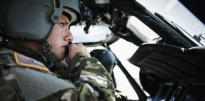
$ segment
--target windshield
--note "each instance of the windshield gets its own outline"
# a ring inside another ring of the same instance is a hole
[[[205,25],[196,17],[186,8],[180,2],[176,0],[136,0],[145,7],[152,13],[158,13],[176,24],[177,25],[186,31],[189,34],[185,34],[189,37],[189,36],[194,37],[202,35],[201,36],[201,38],[200,43],[204,45],[205,45]]]

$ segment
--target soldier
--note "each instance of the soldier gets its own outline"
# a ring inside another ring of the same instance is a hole
[[[115,101],[114,92],[114,86],[110,75],[96,58],[91,57],[86,47],[81,44],[70,44],[73,39],[72,35],[69,29],[71,25],[75,25],[81,20],[80,5],[79,0],[0,0],[0,34],[3,38],[0,44],[0,101],[72,101]],[[61,63],[64,59],[68,66],[67,68],[63,68]]]

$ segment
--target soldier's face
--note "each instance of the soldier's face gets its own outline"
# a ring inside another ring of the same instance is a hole
[[[50,36],[47,38],[47,42],[52,46],[51,51],[53,53],[57,56],[57,58],[61,60],[62,61],[65,57],[65,46],[67,46],[69,42],[71,42],[73,39],[73,37],[70,31],[69,26],[69,19],[64,15],[62,15],[61,18],[57,24],[55,24],[55,25]]]

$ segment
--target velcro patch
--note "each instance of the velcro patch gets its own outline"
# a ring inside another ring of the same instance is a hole
[[[45,71],[48,72],[49,71],[47,67],[45,66],[43,66],[45,65],[40,62],[34,59],[21,54],[16,52],[14,52],[14,55],[16,63],[21,66],[27,67],[32,69],[36,69],[41,71]]]

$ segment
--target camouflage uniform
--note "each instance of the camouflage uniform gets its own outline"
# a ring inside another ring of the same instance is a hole
[[[72,82],[65,79],[59,78],[58,74],[56,74],[48,70],[44,63],[45,62],[41,55],[34,51],[28,48],[22,46],[16,45],[5,45],[0,47],[0,101],[37,101],[35,100],[42,101],[115,101],[114,86],[111,77],[105,69],[98,60],[92,57],[90,58],[85,57],[82,53],[77,53],[71,61],[69,68],[74,68],[83,69],[80,74],[78,79]]]

